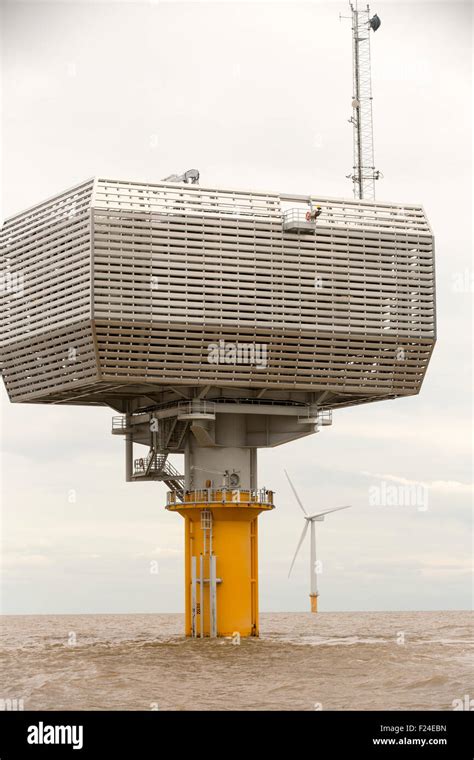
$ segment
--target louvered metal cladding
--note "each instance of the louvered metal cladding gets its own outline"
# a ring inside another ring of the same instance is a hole
[[[421,207],[312,197],[312,203],[323,208],[313,235],[283,231],[282,211],[289,206],[305,207],[305,199],[270,193],[255,193],[176,184],[145,184],[99,179],[87,182],[6,221],[2,230],[2,367],[8,394],[13,401],[107,403],[110,396],[132,398],[149,386],[180,385],[241,388],[243,397],[252,388],[284,393],[328,391],[331,407],[419,392],[435,339],[433,236]],[[262,344],[266,349],[266,365],[209,363],[209,346],[222,340],[232,344]]]

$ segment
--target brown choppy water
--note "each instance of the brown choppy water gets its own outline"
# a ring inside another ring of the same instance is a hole
[[[25,710],[117,709],[134,710],[287,710],[452,709],[454,700],[474,695],[473,613],[460,612],[306,613],[261,614],[261,639],[242,639],[240,646],[227,639],[191,640],[182,637],[183,616],[170,614],[111,615],[3,616],[2,621],[2,644],[0,650],[0,699],[22,699]]]

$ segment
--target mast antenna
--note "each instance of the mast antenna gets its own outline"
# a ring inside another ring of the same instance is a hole
[[[375,168],[374,161],[372,95],[370,41],[370,31],[376,32],[381,24],[380,18],[376,14],[370,18],[370,10],[368,4],[364,10],[358,10],[357,0],[354,5],[350,3],[352,26],[353,93],[352,102],[353,114],[349,120],[353,127],[353,173],[346,176],[353,181],[354,198],[375,200],[375,181],[383,175]]]

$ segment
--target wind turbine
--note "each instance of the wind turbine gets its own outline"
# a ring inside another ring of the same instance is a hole
[[[304,540],[309,527],[311,524],[311,539],[310,562],[310,590],[311,610],[312,614],[317,612],[317,601],[319,594],[317,586],[316,557],[316,529],[315,522],[324,520],[327,514],[344,509],[350,508],[351,505],[338,507],[329,509],[310,515],[306,511],[290,478],[286,470],[284,471],[296,499],[304,514],[305,524],[289,570],[288,577],[290,576],[292,569],[301,546]]]

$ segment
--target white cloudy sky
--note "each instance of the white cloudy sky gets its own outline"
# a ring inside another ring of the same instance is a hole
[[[338,17],[348,9],[344,2],[293,2],[2,3],[3,118],[2,123],[2,213],[7,216],[94,174],[150,182],[194,166],[201,171],[202,184],[350,197],[351,141],[351,49],[349,24]],[[277,510],[260,518],[260,585],[262,610],[308,609],[308,548],[301,554],[290,582],[286,575],[303,522],[282,473],[286,465],[311,509],[351,502],[353,508],[327,519],[319,531],[322,610],[434,609],[468,608],[471,603],[472,516],[471,401],[471,343],[472,277],[470,223],[471,201],[471,6],[450,2],[382,2],[372,5],[383,25],[372,39],[376,161],[386,178],[378,185],[378,199],[423,203],[436,234],[439,340],[420,396],[336,412],[333,427],[305,440],[260,453],[260,483],[277,491]],[[179,611],[183,608],[183,523],[163,509],[165,487],[158,484],[124,484],[122,440],[110,436],[110,410],[11,405],[1,387],[3,584],[2,608],[5,613]],[[386,484],[422,483],[429,489],[428,509],[371,506],[369,488]],[[159,574],[150,574],[150,561],[158,560]]]

